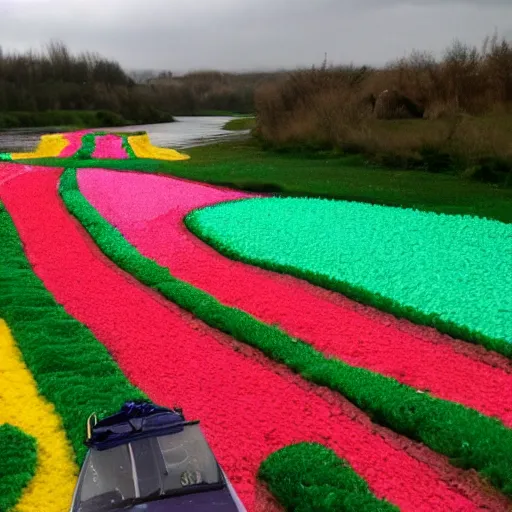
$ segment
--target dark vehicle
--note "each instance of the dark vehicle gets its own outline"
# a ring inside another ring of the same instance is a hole
[[[189,511],[194,512],[242,512],[246,511],[213,454],[200,429],[198,421],[186,421],[181,410],[161,408],[150,403],[126,402],[119,413],[97,422],[96,416],[92,415],[88,420],[86,444],[89,448],[77,484],[70,512],[107,512],[111,511],[160,512]]]

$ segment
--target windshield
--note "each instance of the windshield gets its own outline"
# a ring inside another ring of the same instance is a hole
[[[206,486],[216,486],[222,482],[219,467],[197,424],[186,425],[182,432],[160,437],[142,439],[104,451],[91,450],[84,464],[83,477],[78,489],[77,501],[73,510],[77,512],[85,512],[118,510],[130,503],[141,502],[180,492],[193,492]]]

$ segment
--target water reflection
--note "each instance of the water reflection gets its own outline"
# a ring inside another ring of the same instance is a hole
[[[225,123],[229,121],[232,117],[176,117],[178,122],[148,125],[140,125],[118,128],[107,128],[103,130],[109,132],[144,131],[148,133],[153,144],[160,147],[167,147],[176,149],[208,144],[227,139],[234,139],[247,136],[248,131],[240,132],[230,132],[222,129]],[[55,128],[18,129],[0,132],[0,152],[30,151],[35,149],[42,134],[58,132],[62,129]]]

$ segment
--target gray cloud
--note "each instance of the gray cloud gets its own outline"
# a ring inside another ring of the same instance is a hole
[[[455,38],[477,45],[497,28],[502,35],[512,34],[512,0],[151,0],[0,0],[0,44],[6,48],[23,50],[32,47],[39,47],[52,38],[64,40],[73,51],[90,50],[118,60],[127,68],[150,68],[180,70],[207,68],[238,69],[290,67],[320,63],[327,51],[329,61],[380,64],[419,48],[439,53]]]

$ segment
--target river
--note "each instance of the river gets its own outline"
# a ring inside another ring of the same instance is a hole
[[[225,123],[232,119],[231,117],[176,117],[177,122],[147,125],[139,125],[116,128],[98,128],[98,130],[123,132],[128,131],[146,131],[155,146],[178,149],[213,143],[221,140],[234,139],[247,136],[248,131],[238,132],[227,131],[222,129]],[[36,129],[18,129],[0,132],[0,152],[30,151],[36,148],[42,134],[59,132],[59,128],[52,128],[44,129],[38,128]]]

